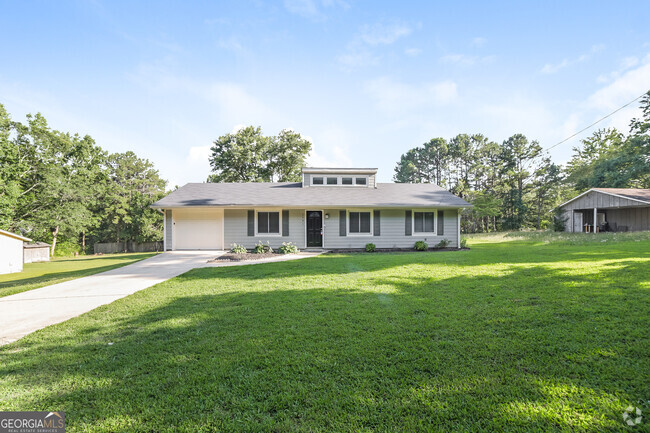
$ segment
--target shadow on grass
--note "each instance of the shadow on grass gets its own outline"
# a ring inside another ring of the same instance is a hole
[[[650,394],[650,386],[642,378],[650,376],[647,317],[649,271],[646,263],[632,261],[604,266],[598,274],[577,275],[542,265],[510,268],[507,278],[496,275],[455,275],[437,279],[413,275],[366,275],[359,271],[386,269],[387,264],[336,256],[247,267],[200,269],[27,338],[0,351],[0,382],[14,401],[1,401],[2,409],[64,409],[72,431],[420,431],[424,430],[501,431],[628,431],[619,418],[626,405]],[[405,257],[407,263],[418,264],[419,254]],[[257,281],[272,272],[276,278]],[[324,263],[339,270],[327,272]]]

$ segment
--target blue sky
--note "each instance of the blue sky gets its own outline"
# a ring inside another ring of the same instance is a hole
[[[290,127],[313,141],[312,166],[378,166],[381,181],[389,181],[401,153],[434,137],[452,137],[459,133],[481,133],[498,142],[520,132],[547,148],[650,89],[650,2],[547,1],[505,2],[399,2],[315,0],[178,2],[62,1],[19,2],[0,0],[0,39],[4,42],[0,65],[0,101],[17,121],[29,113],[41,112],[56,129],[90,135],[109,152],[132,150],[152,161],[171,185],[204,181],[209,172],[208,155],[212,140],[243,125],[259,125],[269,136]],[[626,129],[630,119],[640,114],[636,103],[599,125]],[[556,162],[566,161],[579,137],[551,151]]]

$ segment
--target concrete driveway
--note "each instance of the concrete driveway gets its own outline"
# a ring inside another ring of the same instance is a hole
[[[186,272],[194,268],[206,266],[206,261],[223,253],[223,251],[176,251],[161,254],[117,269],[0,298],[0,345],[9,343],[37,330],[53,324],[61,322],[149,287]]]

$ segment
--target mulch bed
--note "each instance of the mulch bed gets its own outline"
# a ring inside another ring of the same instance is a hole
[[[282,254],[274,253],[259,253],[261,254],[253,253],[244,253],[240,254],[232,253],[227,253],[208,261],[208,263],[212,262],[231,261],[244,261],[257,260],[275,257],[282,256]]]
[[[418,251],[413,248],[378,248],[373,252],[367,254],[382,253],[393,253],[416,252],[434,252],[457,251],[466,251],[470,248],[464,248],[448,247],[446,248],[430,248],[425,251]],[[328,253],[359,253],[361,252],[366,253],[365,248],[358,248],[356,249],[328,249]]]

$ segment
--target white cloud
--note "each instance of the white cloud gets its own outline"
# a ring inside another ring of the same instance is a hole
[[[612,110],[619,107],[635,97],[650,89],[650,55],[646,55],[641,65],[622,74],[611,83],[602,88],[590,96],[587,102],[589,107],[601,110]]]
[[[572,65],[581,63],[587,60],[594,54],[601,51],[606,47],[602,44],[597,45],[593,45],[588,53],[582,54],[572,59],[565,58],[561,62],[553,64],[554,63],[546,63],[540,71],[543,74],[554,74],[567,67]]]
[[[236,37],[232,36],[225,39],[221,39],[216,42],[218,47],[232,52],[236,54],[240,54],[246,52],[243,46]]]
[[[371,26],[370,25],[366,25],[361,28],[360,39],[365,43],[371,46],[392,44],[399,39],[408,35],[412,32],[411,27],[403,23],[393,22],[395,23],[378,23]]]
[[[567,59],[565,59],[561,62],[556,64],[545,64],[543,68],[539,71],[543,74],[553,74],[568,66],[568,65],[572,63]]]
[[[471,42],[471,45],[477,47],[481,47],[487,43],[487,39],[483,37],[474,37]]]
[[[596,80],[600,83],[605,83],[617,79],[623,73],[627,70],[638,65],[640,61],[637,57],[632,56],[624,58],[620,61],[620,65],[618,69],[607,74],[600,75]]]
[[[392,22],[382,22],[371,25],[365,25],[361,27],[359,31],[347,45],[345,53],[336,58],[340,64],[349,69],[362,66],[374,65],[378,64],[381,57],[377,52],[379,46],[388,46],[393,44],[400,39],[411,34],[414,27],[401,22],[394,21]],[[406,50],[406,55],[415,55],[419,54],[419,50],[415,49]]]
[[[424,107],[448,104],[457,99],[457,86],[455,82],[448,80],[435,83],[431,82],[414,85],[395,81],[387,77],[383,77],[367,82],[364,87],[366,92],[375,100],[378,108],[385,111],[398,111]]]
[[[452,64],[456,64],[466,66],[472,66],[479,63],[488,63],[494,61],[494,56],[473,56],[462,54],[450,54],[444,56],[440,59],[443,63]]]
[[[192,162],[199,161],[207,161],[211,153],[211,146],[196,146],[190,147],[188,155],[187,160]]]
[[[421,54],[422,50],[418,48],[407,48],[409,49],[405,49],[405,53],[407,56],[414,57],[419,56],[417,55]]]
[[[286,10],[293,14],[314,20],[322,20],[326,18],[326,10],[336,7],[339,7],[343,9],[348,9],[349,7],[348,3],[342,0],[285,0],[284,3]]]
[[[347,53],[342,55],[337,58],[338,62],[347,69],[352,69],[358,67],[374,65],[378,64],[380,57],[371,53],[368,49],[355,48],[357,49],[349,49]]]

